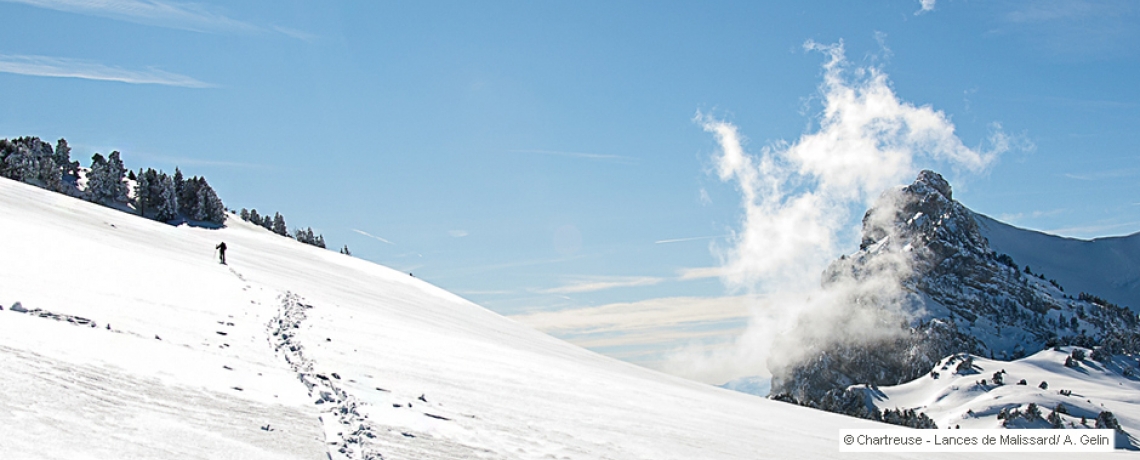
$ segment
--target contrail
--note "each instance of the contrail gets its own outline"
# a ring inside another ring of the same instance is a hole
[[[728,237],[730,235],[719,235],[715,236],[710,236],[692,237],[660,240],[653,242],[656,244],[662,244],[682,242],[691,241],[713,239]]]
[[[379,237],[358,229],[353,229],[351,230],[357,233],[369,237],[391,245],[395,245],[395,243],[381,237]]]

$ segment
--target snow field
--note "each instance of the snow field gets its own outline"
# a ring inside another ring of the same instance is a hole
[[[604,357],[547,336],[404,273],[284,238],[234,218],[221,230],[166,225],[6,180],[0,180],[0,371],[0,450],[6,458],[377,458],[597,459],[818,458],[836,455],[840,428],[881,428],[885,425],[772,401],[677,378]],[[96,328],[9,311],[18,300],[24,307],[92,319]],[[228,266],[218,264],[212,249],[221,240],[229,245]],[[853,458],[928,458],[930,454],[854,454]]]

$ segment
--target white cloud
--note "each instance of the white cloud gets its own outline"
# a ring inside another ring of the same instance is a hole
[[[713,157],[719,179],[735,184],[741,195],[742,218],[737,231],[731,236],[727,247],[713,247],[722,264],[719,271],[728,286],[757,295],[758,300],[749,327],[729,345],[712,349],[700,345],[675,351],[665,362],[665,370],[680,375],[734,377],[763,374],[776,336],[793,345],[842,337],[864,341],[875,337],[854,337],[850,331],[879,330],[875,327],[855,328],[875,320],[878,313],[851,307],[852,296],[874,296],[878,303],[894,307],[902,294],[897,278],[910,270],[905,260],[886,260],[880,276],[853,282],[838,282],[821,289],[821,275],[830,262],[859,240],[859,221],[852,218],[851,210],[868,208],[883,191],[914,179],[920,165],[974,173],[982,172],[1012,143],[996,126],[986,150],[965,147],[947,116],[940,111],[899,100],[881,67],[855,67],[846,60],[842,44],[822,45],[809,41],[804,48],[825,55],[823,83],[819,87],[822,108],[811,129],[794,142],[780,142],[761,147],[757,153],[747,153],[743,137],[733,124],[700,113],[695,120],[717,139],[720,149]],[[693,278],[718,272],[712,269],[682,271],[682,278]],[[790,350],[782,348],[778,355],[786,358]]]
[[[90,80],[113,81],[134,84],[151,84],[195,88],[206,88],[215,86],[190,77],[153,68],[141,70],[130,70],[89,61],[73,59],[30,55],[0,55],[0,72],[34,76],[77,78]]]
[[[461,238],[469,235],[469,233],[465,230],[452,230],[448,232],[451,237],[457,238]]]
[[[794,144],[780,143],[763,147],[758,156],[745,153],[742,138],[734,125],[700,114],[697,118],[705,130],[715,135],[722,149],[715,159],[719,179],[734,182],[742,195],[744,214],[741,230],[731,238],[733,246],[720,254],[728,270],[726,279],[735,287],[814,286],[825,264],[837,256],[841,242],[854,241],[848,210],[853,205],[869,206],[881,191],[914,177],[916,160],[920,159],[978,173],[1007,148],[999,129],[993,137],[996,146],[986,151],[967,148],[955,134],[955,127],[941,111],[900,101],[891,88],[886,74],[876,67],[849,68],[842,44],[825,46],[809,41],[804,48],[826,54],[824,81],[820,88],[824,106],[815,131],[803,135]]]
[[[918,15],[933,11],[935,7],[936,0],[919,0],[920,5],[920,9],[913,14]]]
[[[665,280],[663,278],[655,277],[589,277],[577,280],[569,284],[559,287],[540,290],[539,293],[554,294],[566,294],[592,292],[603,290],[618,288],[655,285]]]

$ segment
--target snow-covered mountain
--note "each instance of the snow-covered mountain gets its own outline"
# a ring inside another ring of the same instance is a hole
[[[941,361],[927,375],[901,385],[876,387],[860,386],[851,389],[853,393],[862,393],[874,408],[884,411],[899,408],[912,409],[924,413],[940,427],[971,429],[1016,428],[1061,428],[1076,429],[1120,427],[1126,436],[1116,436],[1116,447],[1135,449],[1140,431],[1140,381],[1135,374],[1125,375],[1127,369],[1137,365],[1133,358],[1121,356],[1104,363],[1089,359],[1073,363],[1071,357],[1074,351],[1088,351],[1075,347],[1041,350],[1032,356],[1012,361],[1001,361],[955,354]]]
[[[1110,302],[1131,308],[1135,312],[1140,313],[1140,233],[1134,233],[1128,236],[1099,238],[1088,240],[1061,237],[1031,230],[1023,229],[1006,224],[984,215],[974,214],[980,232],[988,241],[991,248],[997,252],[1007,254],[1023,266],[1030,266],[1032,272],[1041,274],[1057,281],[1069,292],[1085,292],[1094,294]]]
[[[0,456],[6,459],[73,458],[332,459],[583,458],[638,459],[818,458],[838,452],[838,429],[883,427],[878,423],[776,402],[677,378],[604,357],[533,330],[404,273],[288,239],[231,217],[223,229],[172,226],[0,178],[0,403]],[[228,243],[228,265],[219,265],[213,248],[221,241]],[[918,453],[875,456],[918,458]]]
[[[1117,375],[1113,385],[1134,385],[1140,342],[1140,323],[1135,312],[1084,289],[1115,285],[1114,299],[1130,299],[1135,293],[1136,268],[1140,262],[1135,246],[1140,238],[1131,237],[1081,242],[1014,228],[974,213],[953,199],[950,184],[935,172],[923,171],[913,184],[885,192],[863,219],[863,237],[859,252],[834,261],[823,275],[824,288],[843,293],[838,313],[832,313],[831,323],[871,326],[864,330],[835,332],[835,328],[816,331],[821,322],[806,318],[777,349],[798,351],[790,358],[772,360],[772,397],[875,419],[886,419],[885,406],[872,405],[871,388],[898,385],[936,374],[950,356],[964,353],[1006,361],[1032,356],[1040,361],[1040,350],[1069,345],[1084,347],[1095,364]],[[927,427],[931,423],[918,411],[894,422]],[[905,405],[893,406],[903,409],[922,409]],[[1131,411],[1129,420],[1140,414]]]

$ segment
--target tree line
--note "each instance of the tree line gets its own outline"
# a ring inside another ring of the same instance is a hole
[[[63,137],[57,141],[55,147],[37,137],[28,136],[14,139],[0,139],[0,176],[37,186],[49,190],[125,211],[131,211],[146,218],[169,223],[182,220],[224,225],[227,209],[218,195],[203,177],[195,176],[187,179],[177,166],[173,175],[151,168],[139,169],[137,173],[126,169],[117,150],[104,157],[100,152],[93,155],[89,168],[82,168],[79,162],[71,159],[71,148]],[[240,215],[242,219],[259,225],[277,234],[322,248],[326,247],[323,235],[315,234],[311,228],[298,228],[290,236],[283,215],[276,213],[273,217],[242,209]],[[350,255],[346,244],[339,252]]]

